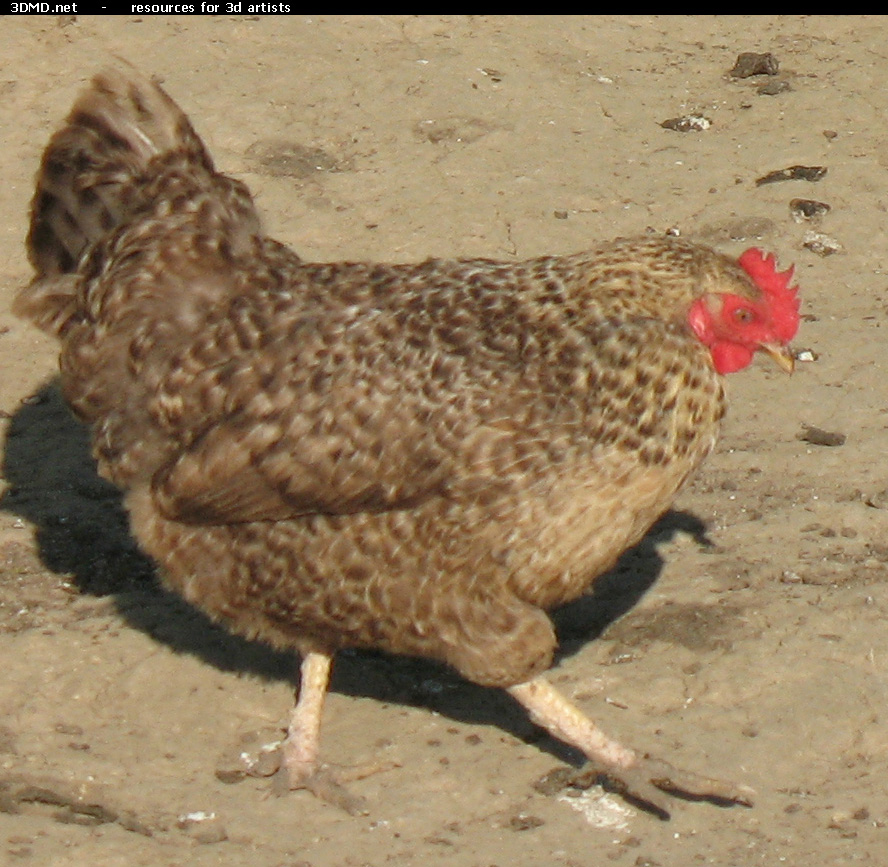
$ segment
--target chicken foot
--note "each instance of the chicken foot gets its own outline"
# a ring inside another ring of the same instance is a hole
[[[303,658],[300,670],[300,687],[297,701],[290,718],[287,737],[283,745],[281,765],[273,784],[276,793],[283,794],[290,790],[305,789],[324,801],[341,808],[351,815],[362,815],[368,812],[365,799],[350,792],[345,784],[394,767],[393,763],[378,762],[355,768],[336,768],[318,762],[320,729],[323,704],[329,684],[332,656],[318,652],[308,652]]]
[[[717,803],[751,806],[754,791],[748,787],[681,771],[660,760],[637,753],[605,735],[581,710],[569,701],[542,677],[509,687],[507,691],[527,710],[532,720],[560,740],[582,751],[591,761],[566,780],[566,784],[587,788],[596,781],[603,781],[608,788],[650,810],[663,819],[669,818],[668,800],[663,797],[663,792],[692,799],[707,800]]]

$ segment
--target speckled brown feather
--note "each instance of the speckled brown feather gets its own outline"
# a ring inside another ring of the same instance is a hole
[[[125,490],[133,533],[175,590],[237,632],[303,651],[365,646],[445,660],[477,683],[504,686],[526,680],[550,665],[556,639],[544,610],[577,597],[668,508],[677,490],[714,445],[725,404],[720,378],[685,322],[691,301],[709,291],[758,297],[759,291],[735,262],[707,248],[672,238],[628,239],[602,244],[585,253],[515,263],[431,260],[418,264],[307,263],[262,234],[248,194],[241,184],[217,173],[184,116],[157,86],[128,72],[99,76],[47,148],[34,202],[29,245],[38,276],[17,302],[18,310],[60,337],[63,390],[76,413],[91,426],[100,472]]]

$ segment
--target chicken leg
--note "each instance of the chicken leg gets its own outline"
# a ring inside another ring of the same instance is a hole
[[[286,772],[290,788],[310,787],[306,784],[316,774],[319,751],[319,737],[323,705],[329,684],[332,661],[331,655],[317,652],[308,652],[303,658],[300,668],[300,684],[297,701],[290,717],[287,737],[283,749],[282,768]]]
[[[279,795],[291,790],[305,789],[324,801],[339,807],[351,815],[362,815],[368,812],[365,799],[348,791],[346,784],[398,766],[396,762],[379,760],[351,768],[337,768],[325,763],[319,763],[320,728],[324,701],[329,686],[332,655],[312,650],[304,655],[300,669],[300,684],[297,701],[291,714],[287,736],[282,748],[281,764],[274,782],[274,789]]]
[[[297,701],[291,714],[287,737],[283,745],[281,764],[274,782],[275,791],[282,794],[289,790],[306,789],[322,800],[342,808],[351,815],[360,815],[367,812],[364,799],[348,791],[343,784],[345,775],[339,774],[327,765],[318,764],[320,727],[324,701],[329,684],[332,661],[330,653],[309,652],[304,655],[300,668],[300,684]],[[353,779],[367,774],[357,773]]]
[[[572,777],[571,782],[587,787],[597,779],[603,778],[612,788],[628,799],[639,803],[664,819],[670,816],[662,793],[667,792],[694,799],[751,806],[754,791],[750,788],[677,770],[665,762],[641,755],[606,736],[582,711],[563,696],[541,675],[529,681],[509,687],[507,691],[527,710],[532,720],[560,740],[582,751],[590,760],[589,764]]]

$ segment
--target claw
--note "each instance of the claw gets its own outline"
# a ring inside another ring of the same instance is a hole
[[[669,800],[663,795],[669,795],[688,800],[705,801],[721,806],[737,805],[751,807],[755,793],[751,788],[677,769],[665,762],[646,755],[635,766],[624,769],[606,768],[595,762],[589,762],[577,771],[557,775],[562,788],[587,789],[597,784],[663,820],[670,819]]]

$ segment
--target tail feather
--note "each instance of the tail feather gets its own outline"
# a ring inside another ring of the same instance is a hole
[[[163,154],[176,153],[192,164],[212,172],[212,160],[185,115],[160,87],[132,70],[100,72],[76,102],[63,127],[51,138],[44,154],[31,207],[31,224],[27,242],[29,257],[40,278],[73,271],[85,251],[120,224],[127,222],[142,203],[139,196],[150,161]]]
[[[155,237],[164,230],[164,214],[205,214],[207,224],[226,235],[229,250],[244,251],[261,228],[249,193],[243,183],[216,172],[209,154],[180,107],[155,83],[130,68],[100,72],[76,101],[66,120],[47,145],[37,177],[27,241],[28,256],[36,272],[33,282],[19,293],[13,305],[13,312],[59,338],[84,314],[81,292],[86,256],[98,249],[103,240],[143,219],[155,218]],[[199,198],[207,207],[197,207]]]

